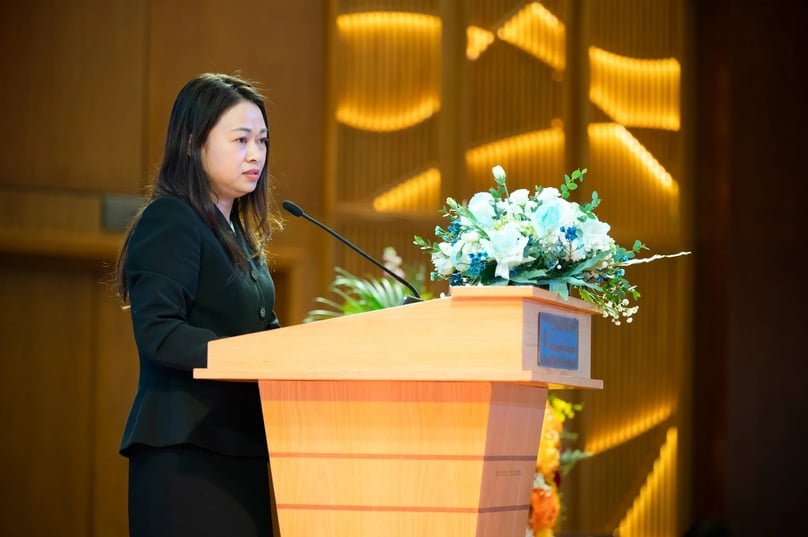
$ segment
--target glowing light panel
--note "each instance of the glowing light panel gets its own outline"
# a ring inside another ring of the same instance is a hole
[[[493,33],[481,28],[472,25],[467,28],[467,46],[466,55],[469,60],[476,60],[487,48],[494,40],[494,36]]]
[[[614,120],[622,125],[678,131],[680,127],[680,90],[681,68],[679,62],[674,58],[653,60],[632,58],[611,53],[596,47],[589,47],[590,69],[590,100]]]
[[[337,96],[336,117],[339,122],[360,130],[385,132],[401,130],[423,122],[440,110],[441,64],[440,60],[441,22],[437,16],[403,12],[361,12],[337,16],[337,44],[342,50],[337,55],[339,62],[335,67],[336,92]]]
[[[428,210],[440,205],[440,192],[441,176],[439,170],[435,168],[431,168],[426,171],[402,182],[374,199],[373,208],[379,212],[399,212],[423,210]]]
[[[502,25],[497,32],[498,38],[523,50],[557,70],[562,71],[565,66],[565,28],[562,22],[541,4],[537,2],[532,2],[521,9],[509,20]]]
[[[557,153],[563,150],[564,138],[563,129],[559,127],[553,127],[549,129],[525,133],[511,137],[500,139],[490,143],[479,146],[468,151],[466,155],[468,167],[490,169],[492,162],[499,162],[516,158],[536,158],[536,154]]]
[[[588,126],[588,132],[591,143],[607,147],[617,145],[623,147],[632,158],[637,161],[646,172],[664,189],[670,193],[672,197],[678,198],[678,184],[668,172],[642,144],[623,126],[615,123],[593,123]]]
[[[648,478],[635,499],[625,517],[620,523],[615,534],[624,537],[647,537],[651,534],[655,537],[677,537],[676,527],[677,517],[675,510],[677,485],[677,456],[678,430],[672,427],[667,433],[665,442]],[[671,501],[659,501],[664,497]],[[648,532],[653,527],[653,533]]]
[[[586,442],[585,450],[594,454],[602,452],[626,442],[650,430],[669,419],[673,412],[671,405],[661,405],[656,408],[648,409],[645,413],[635,416],[627,423],[609,428],[608,432],[600,436],[592,435]]]

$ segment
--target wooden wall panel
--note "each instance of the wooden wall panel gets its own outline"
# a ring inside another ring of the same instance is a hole
[[[0,6],[0,40],[6,53],[0,61],[6,75],[0,84],[0,95],[7,104],[0,148],[0,331],[0,417],[4,425],[0,453],[0,534],[9,536],[124,537],[128,534],[126,505],[127,465],[117,449],[137,381],[138,367],[128,314],[103,284],[122,235],[104,232],[101,225],[104,192],[139,194],[158,164],[169,108],[182,82],[203,70],[238,70],[261,82],[268,99],[272,145],[270,164],[278,200],[290,197],[315,214],[322,209],[325,9],[321,2],[253,2],[233,10],[213,1],[174,3],[83,0],[62,5],[38,0]],[[279,312],[285,325],[300,323],[324,271],[321,243],[330,240],[306,223],[288,223],[288,232],[278,234],[270,247],[270,263],[278,284]]]
[[[118,300],[107,287],[97,286],[93,291],[94,303],[93,324],[96,328],[94,365],[91,391],[94,429],[93,436],[94,447],[90,479],[91,491],[92,535],[100,536],[121,537],[128,535],[127,490],[128,478],[128,461],[118,453],[124,425],[134,396],[139,372],[137,353],[133,337],[129,310],[122,309]]]
[[[121,235],[105,232],[101,228],[101,198],[97,195],[65,191],[61,192],[24,189],[0,189],[0,254],[12,256],[54,260],[73,265],[77,262],[87,266],[99,267],[101,262],[115,259],[121,239]]]
[[[0,191],[0,228],[7,233],[52,233],[57,231],[65,233],[89,233],[98,232],[100,227],[101,201],[97,196],[60,192],[10,189]]]
[[[634,324],[615,327],[607,323],[593,326],[593,354],[601,357],[593,364],[593,375],[606,380],[603,392],[580,394],[585,403],[584,419],[579,424],[585,446],[596,454],[566,488],[576,497],[566,528],[631,536],[652,533],[661,537],[677,537],[686,528],[690,513],[680,487],[689,471],[686,441],[690,439],[690,391],[686,374],[690,374],[692,305],[688,290],[693,266],[689,257],[629,268],[629,277],[642,294]],[[585,199],[595,189],[603,202],[597,213],[612,226],[612,236],[621,244],[629,246],[638,238],[649,246],[652,253],[671,253],[688,249],[690,242],[682,216],[688,214],[693,178],[685,174],[689,156],[685,150],[692,134],[692,126],[682,121],[682,83],[679,71],[688,67],[685,62],[684,1],[672,0],[651,3],[640,0],[617,0],[609,3],[583,2],[581,16],[588,33],[581,36],[588,58],[589,82],[585,112],[588,124],[587,178],[579,194]],[[592,52],[594,47],[621,60],[605,67]],[[598,93],[604,83],[611,89],[609,107],[602,106]],[[635,120],[646,108],[657,123],[644,124]],[[675,115],[676,120],[667,125],[664,120]],[[666,62],[677,61],[675,69]]]
[[[89,534],[90,469],[95,448],[92,439],[93,420],[91,394],[94,325],[93,302],[95,278],[83,272],[65,272],[57,268],[37,269],[4,262],[0,275],[0,379],[0,418],[3,434],[0,444],[0,459],[2,466],[0,481],[0,534],[7,536],[45,537],[55,535],[76,536]]]
[[[0,99],[4,104],[4,127],[0,132],[0,185],[137,192],[143,170],[143,117],[145,78],[144,34],[147,0],[122,1],[86,0],[79,2],[52,2],[45,0],[33,0],[29,2],[4,2],[0,10],[2,50],[0,68],[4,74],[0,89]]]
[[[236,72],[256,81],[266,97],[271,143],[269,163],[274,198],[279,208],[281,200],[292,199],[312,215],[322,214],[324,203],[324,112],[326,100],[325,65],[326,11],[322,2],[311,0],[295,2],[249,0],[237,9],[224,8],[217,0],[192,1],[184,0],[170,3],[154,2],[151,8],[147,86],[149,97],[146,125],[148,148],[149,175],[153,174],[161,159],[166,126],[172,103],[182,85],[196,74],[207,71]],[[279,289],[279,300],[286,300],[289,317],[284,319],[284,324],[301,323],[309,303],[327,284],[329,268],[320,269],[324,245],[331,240],[323,234],[307,228],[310,224],[296,220],[287,222],[287,231],[275,234],[269,251],[281,257],[279,264],[290,270],[313,275],[304,279],[291,277],[295,284],[292,290]]]
[[[311,0],[293,2],[250,0],[240,3],[237,9],[226,7],[217,0],[183,0],[174,2],[152,2],[150,24],[148,90],[150,95],[147,125],[149,174],[153,173],[161,158],[166,126],[172,103],[182,84],[198,73],[209,71],[236,72],[259,82],[266,96],[271,139],[270,172],[275,179],[278,199],[289,197],[314,211],[322,206],[325,86],[325,11],[322,2]]]
[[[331,44],[334,61],[331,82],[334,94],[335,166],[334,172],[339,179],[334,182],[334,206],[348,202],[371,206],[374,198],[438,165],[438,117],[441,112],[441,72],[445,67],[441,60],[442,27],[440,17],[425,2],[421,10],[409,12],[386,12],[382,9],[364,13],[345,12],[339,4],[335,24],[334,38]]]

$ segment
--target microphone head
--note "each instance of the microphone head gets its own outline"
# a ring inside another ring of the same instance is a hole
[[[302,208],[293,202],[289,200],[284,200],[282,203],[282,207],[287,211],[293,215],[297,217],[303,216],[304,212]]]

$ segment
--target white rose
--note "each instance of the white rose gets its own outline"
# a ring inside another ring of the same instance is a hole
[[[538,201],[552,200],[557,198],[561,198],[559,190],[555,188],[551,187],[546,187],[541,190],[537,197]]]
[[[494,199],[492,195],[488,192],[481,192],[474,195],[469,202],[467,208],[476,220],[478,225],[483,228],[491,227],[495,218]],[[461,218],[461,223],[466,226],[476,225],[469,221],[465,218]]]
[[[452,261],[451,252],[452,248],[450,244],[442,241],[438,246],[440,251],[432,253],[432,261],[436,271],[443,276],[447,276],[451,274],[456,270]]]
[[[576,224],[577,204],[572,204],[561,198],[555,197],[549,197],[541,203],[532,215],[531,222],[533,226],[535,234],[542,244],[554,244],[562,235],[561,228]]]
[[[489,241],[482,241],[485,245],[489,257],[496,260],[497,264],[495,271],[495,275],[502,278],[509,279],[511,268],[534,260],[534,258],[528,257],[524,257],[524,250],[529,238],[521,233],[518,224],[514,223],[509,223],[500,229],[489,232]]]
[[[584,221],[579,223],[578,227],[582,232],[581,240],[583,248],[588,252],[593,252],[606,251],[610,249],[614,243],[613,239],[608,234],[610,229],[610,225],[597,219],[587,218]]]

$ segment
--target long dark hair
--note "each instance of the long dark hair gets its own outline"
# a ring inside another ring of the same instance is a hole
[[[233,233],[228,233],[213,201],[210,181],[202,166],[201,149],[211,130],[226,111],[242,101],[251,102],[259,108],[267,126],[268,122],[263,97],[254,84],[240,76],[215,73],[204,73],[189,81],[177,95],[170,116],[165,143],[163,159],[156,178],[149,188],[146,205],[155,199],[165,196],[173,196],[185,200],[208,226],[216,233],[233,259],[238,271],[248,271],[249,256],[258,258],[264,255],[264,247],[274,229],[280,228],[281,219],[271,215],[268,174],[269,140],[267,144],[267,158],[254,191],[234,200],[231,217],[248,243],[249,253],[245,253]],[[140,218],[144,206],[130,224],[117,260],[115,275],[115,285],[122,302],[128,303],[129,292],[124,268],[131,234]]]

